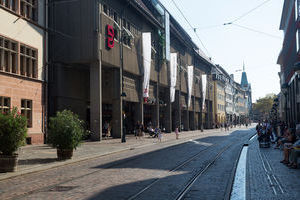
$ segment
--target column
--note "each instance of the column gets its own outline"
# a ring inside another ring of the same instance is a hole
[[[176,90],[175,93],[175,113],[174,117],[175,117],[173,120],[175,124],[175,129],[176,127],[180,130],[178,131],[181,131],[181,114],[180,99],[180,91]]]
[[[189,131],[190,130],[189,125],[189,111],[186,107],[186,110],[183,111],[183,119],[184,131]]]
[[[90,67],[90,123],[91,133],[92,131],[91,139],[95,141],[99,141],[102,140],[102,97],[101,68],[101,59],[99,59],[99,62],[92,63]]]
[[[123,103],[121,98],[122,82],[120,75],[120,69],[114,69],[113,76],[113,91],[112,110],[112,137],[115,138],[121,138],[121,137],[123,133],[123,121],[122,117],[123,107]]]
[[[171,121],[172,117],[172,104],[170,100],[170,88],[169,88],[165,90],[167,91],[167,94],[166,95],[167,101],[165,102],[166,104],[164,116],[164,126],[166,130],[167,133],[171,133],[172,129],[172,125]]]

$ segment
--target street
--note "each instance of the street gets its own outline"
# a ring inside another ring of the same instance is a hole
[[[232,131],[220,131],[207,134],[196,139],[191,139],[184,143],[172,145],[165,142],[158,142],[146,147],[125,151],[70,164],[47,170],[16,177],[0,181],[0,199],[152,199],[229,199],[234,177],[235,169],[243,144],[249,144],[247,180],[247,199],[273,199],[277,197],[292,199],[299,197],[299,191],[295,190],[297,184],[292,188],[284,188],[286,184],[280,181],[286,180],[279,177],[280,187],[275,185],[276,195],[267,178],[263,176],[263,166],[257,156],[271,156],[265,151],[258,155],[257,139],[248,140],[255,134],[254,128]],[[285,177],[292,176],[300,176],[299,171],[293,171],[294,174],[285,174]],[[280,150],[269,149],[278,154]],[[281,167],[279,161],[275,164]],[[259,189],[264,193],[257,192]]]

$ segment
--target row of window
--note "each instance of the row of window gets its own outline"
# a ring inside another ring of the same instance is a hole
[[[224,105],[218,104],[218,110],[225,111],[225,106]]]
[[[225,100],[225,96],[220,94],[217,94],[219,100]]]
[[[121,20],[123,20],[122,23],[123,28],[125,28],[133,34],[138,35],[142,34],[141,33],[140,29],[138,28],[127,20],[125,19],[121,19],[120,15],[115,10],[111,8],[107,5],[106,4],[102,4],[102,12],[112,19],[119,25],[120,25]]]
[[[23,44],[21,44],[16,41],[0,36],[0,71],[3,71],[28,77],[33,78],[38,78],[38,73],[37,54],[37,50],[27,46]]]
[[[0,5],[22,16],[27,19],[38,22],[38,0],[0,0]]]
[[[32,100],[25,99],[21,99],[21,115],[25,116],[27,119],[27,127],[30,128],[32,127]],[[11,107],[11,99],[8,97],[6,97],[0,96],[0,112],[2,112],[6,113],[10,111]]]

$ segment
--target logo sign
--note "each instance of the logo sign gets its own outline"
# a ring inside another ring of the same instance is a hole
[[[114,41],[115,33],[113,27],[111,25],[107,25],[106,27],[107,35],[107,45],[106,43],[107,48],[112,49],[114,46]]]

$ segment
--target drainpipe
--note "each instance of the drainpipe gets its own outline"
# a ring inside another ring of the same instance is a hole
[[[48,0],[45,0],[44,3],[44,25],[45,27],[43,32],[44,34],[43,44],[44,43],[43,48],[44,46],[43,53],[43,96],[43,103],[42,110],[43,108],[42,115],[42,131],[44,135],[44,143],[46,143],[47,139],[47,124],[48,106],[48,100],[47,102],[48,94],[48,69],[47,50],[48,32],[46,31],[48,28],[48,14],[47,10]]]

